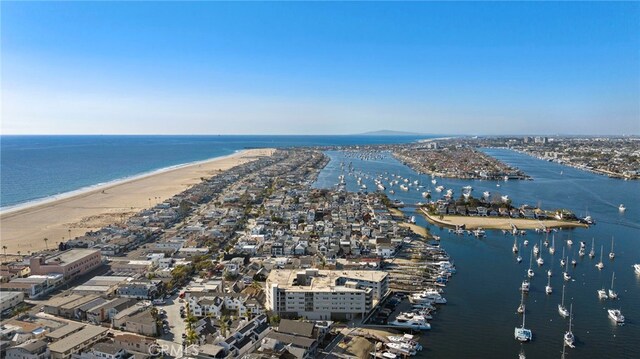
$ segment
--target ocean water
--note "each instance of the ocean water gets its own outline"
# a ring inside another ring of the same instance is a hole
[[[534,340],[522,346],[528,358],[561,358],[563,334],[568,327],[568,320],[558,316],[557,305],[561,299],[563,280],[559,261],[564,247],[567,256],[578,261],[576,268],[568,267],[574,279],[566,284],[565,305],[573,304],[573,330],[577,341],[575,349],[567,349],[567,358],[640,358],[640,275],[635,275],[632,265],[640,262],[640,182],[613,179],[538,159],[508,150],[491,149],[486,152],[507,163],[520,168],[533,177],[532,181],[494,181],[437,179],[439,185],[454,189],[458,197],[463,186],[471,185],[476,198],[486,191],[511,197],[515,205],[526,204],[539,205],[547,209],[566,208],[581,216],[589,213],[598,223],[588,229],[563,230],[555,233],[556,254],[551,256],[545,246],[541,251],[545,264],[540,268],[533,262],[535,276],[531,281],[531,291],[526,297],[526,327],[533,331]],[[420,334],[425,349],[415,358],[517,358],[522,345],[513,338],[514,328],[522,324],[522,317],[516,313],[520,298],[519,287],[529,267],[529,257],[534,243],[545,240],[545,235],[531,231],[525,236],[517,237],[523,259],[519,265],[511,249],[515,238],[500,231],[487,231],[487,237],[480,239],[470,236],[458,236],[430,224],[412,208],[404,208],[406,215],[415,215],[419,224],[428,227],[433,234],[441,236],[441,245],[452,257],[458,270],[444,290],[449,304],[440,306],[432,322],[432,330]],[[395,188],[397,194],[388,197],[410,203],[425,201],[420,194],[429,187],[435,196],[430,176],[419,175],[388,155],[381,159],[367,161],[346,157],[340,151],[328,151],[331,161],[320,174],[314,186],[328,188],[333,187],[342,171],[339,162],[353,163],[354,169],[373,176],[362,180],[370,190],[376,188],[372,179],[379,174],[392,173],[421,182],[427,188],[405,192]],[[598,300],[596,290],[610,287],[613,271],[620,300]],[[607,317],[607,308],[621,308],[627,323],[618,327]],[[585,241],[589,250],[595,238],[596,258],[578,258],[579,241]],[[550,296],[545,294],[546,270],[552,269],[551,285],[554,291]],[[345,173],[348,190],[358,190],[356,178]],[[604,269],[600,272],[595,266],[599,259],[601,245],[604,246]],[[616,256],[612,261],[607,258],[613,236]],[[628,208],[624,214],[617,210],[621,202]],[[530,242],[528,247],[522,246],[525,239]],[[572,239],[573,245],[567,245],[567,239]]]
[[[0,136],[0,208],[5,208],[43,199],[81,189],[170,167],[231,154],[246,148],[368,144],[409,142],[434,136],[217,136]]]

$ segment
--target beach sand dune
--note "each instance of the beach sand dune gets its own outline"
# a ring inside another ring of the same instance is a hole
[[[171,197],[200,182],[202,177],[207,178],[234,166],[254,160],[261,156],[270,156],[274,149],[251,149],[239,152],[232,155],[116,183],[95,188],[83,193],[15,210],[0,213],[0,243],[7,248],[7,253],[15,254],[19,251],[23,254],[45,249],[44,238],[48,238],[47,245],[50,249],[57,246],[57,244],[72,237],[83,235],[88,231],[98,229],[113,223],[121,223],[133,214]]]

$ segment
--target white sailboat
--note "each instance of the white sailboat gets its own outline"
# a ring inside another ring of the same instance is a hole
[[[569,281],[571,278],[571,276],[568,272],[568,261],[565,261],[565,271],[563,273],[563,277],[565,281]]]
[[[602,270],[604,268],[603,259],[603,246],[601,246],[601,255],[600,262],[598,262],[595,266],[600,270]]]
[[[575,339],[574,335],[572,331],[572,304],[570,307],[570,313],[569,317],[570,319],[569,324],[569,328],[567,332],[565,332],[564,339],[565,344],[569,347],[571,348],[575,348]]]
[[[522,257],[519,253],[518,256],[516,258],[517,262],[520,263],[521,263],[522,259]],[[518,250],[520,249],[520,245],[518,243]]]
[[[609,298],[614,300],[618,298],[618,294],[617,293],[614,289],[614,286],[615,272],[612,273],[612,278],[611,287],[608,292]]]
[[[528,277],[530,278],[534,277],[535,274],[533,270],[532,271],[532,266],[533,250],[530,256],[530,266],[527,272]]]
[[[611,247],[611,253],[610,251],[609,256],[610,260],[613,260],[615,257],[614,248],[613,250],[614,246],[614,239],[612,236]]]
[[[549,252],[552,256],[555,252],[555,235],[552,235],[552,243],[550,247],[549,248]]]
[[[550,293],[551,295],[553,290],[550,284],[550,276],[548,276],[548,282],[545,288],[545,290],[546,294],[550,295]]]
[[[561,266],[565,266],[565,247],[563,246],[562,256],[560,262]]]
[[[524,298],[524,291],[521,291],[521,301],[517,309],[517,313],[521,314],[524,313],[525,309]]]
[[[592,238],[592,244],[590,252],[589,251],[589,256],[590,258],[594,258],[595,257],[594,242],[594,238]]]
[[[561,304],[558,304],[558,311],[561,316],[565,318],[570,314],[564,305],[565,289],[565,285],[563,285],[562,295]]]
[[[512,249],[513,253],[518,253],[519,249],[517,243],[517,239],[514,235],[514,243]]]

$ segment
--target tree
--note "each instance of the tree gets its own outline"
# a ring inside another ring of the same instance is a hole
[[[45,237],[44,240],[46,249],[48,250],[48,246],[47,243],[49,239]]]
[[[7,246],[5,245],[3,245],[2,248],[4,252],[4,255],[6,261],[7,253],[6,255]]]
[[[226,316],[222,316],[219,323],[220,325],[220,330],[223,337],[226,337],[228,329],[228,317]]]

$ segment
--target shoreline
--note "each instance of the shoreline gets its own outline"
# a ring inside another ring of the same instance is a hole
[[[482,228],[482,229],[511,230],[513,224],[519,229],[542,229],[543,227],[550,228],[588,228],[589,226],[577,221],[571,222],[556,220],[543,220],[519,218],[501,217],[480,217],[462,216],[444,215],[443,219],[435,218],[422,208],[420,211],[425,218],[432,224],[448,228],[455,228],[458,226],[464,225],[467,230]]]
[[[0,217],[14,212],[28,209],[37,206],[46,204],[84,194],[95,190],[99,190],[152,176],[179,169],[195,165],[205,164],[212,161],[220,160],[237,155],[237,154],[249,150],[246,149],[242,150],[236,150],[229,154],[191,162],[164,167],[153,170],[111,180],[83,187],[77,189],[27,201],[3,207],[0,207]]]
[[[0,236],[3,246],[7,246],[7,253],[15,254],[18,250],[22,253],[33,252],[47,248],[42,238],[49,238],[48,247],[55,248],[59,242],[83,235],[88,231],[100,229],[107,225],[120,223],[139,211],[153,206],[175,195],[200,182],[202,178],[208,178],[233,167],[253,160],[258,157],[270,156],[275,149],[246,149],[231,154],[157,170],[136,176],[89,188],[63,197],[53,198],[9,211],[0,212]]]

